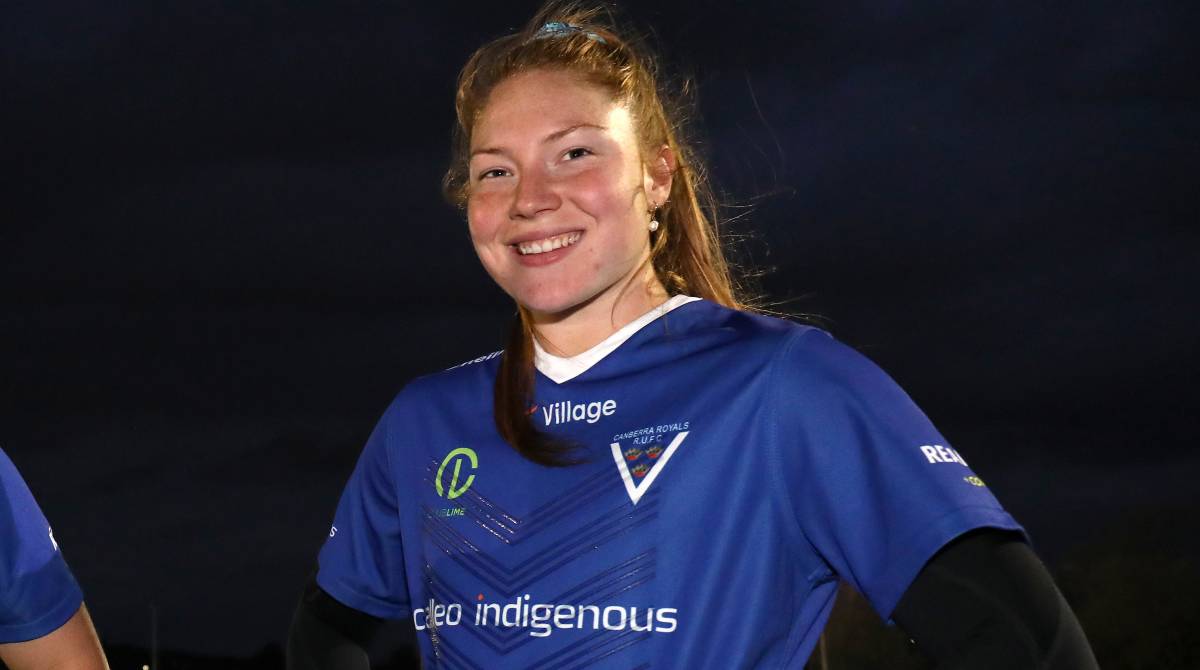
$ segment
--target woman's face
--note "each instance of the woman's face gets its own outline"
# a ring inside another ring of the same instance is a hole
[[[604,89],[562,70],[536,70],[513,76],[494,88],[473,130],[469,170],[468,218],[472,241],[483,266],[504,291],[537,315],[560,315],[605,296],[615,298],[649,258],[649,210],[666,199],[670,183],[669,169],[648,170],[643,161],[631,114]]]

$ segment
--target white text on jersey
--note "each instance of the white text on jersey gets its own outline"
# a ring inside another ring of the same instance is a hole
[[[547,426],[582,420],[594,425],[601,417],[614,415],[617,407],[616,401],[611,399],[586,403],[575,403],[569,400],[557,402],[541,408],[544,419]]]
[[[968,466],[965,460],[955,449],[939,445],[924,445],[919,447],[930,463],[958,463],[964,466]]]

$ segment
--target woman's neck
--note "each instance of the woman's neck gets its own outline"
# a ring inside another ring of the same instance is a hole
[[[610,288],[590,300],[563,313],[555,314],[532,314],[535,337],[547,353],[563,357],[574,356],[593,347],[627,324],[665,302],[670,297],[654,272],[653,268],[648,262],[641,271],[629,281]]]

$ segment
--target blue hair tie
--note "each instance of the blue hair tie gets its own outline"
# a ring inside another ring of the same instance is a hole
[[[572,24],[556,21],[546,23],[533,35],[532,40],[561,37],[569,35],[573,33],[581,33],[590,39],[602,44],[608,44],[604,38],[593,32],[587,31],[580,27]]]

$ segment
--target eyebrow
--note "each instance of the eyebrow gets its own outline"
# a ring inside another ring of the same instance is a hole
[[[608,130],[608,127],[590,123],[578,123],[551,133],[540,140],[542,144],[553,142],[577,130],[588,128],[599,130]],[[473,158],[477,155],[482,154],[504,154],[508,153],[502,148],[498,147],[484,147],[472,151],[469,158]]]

